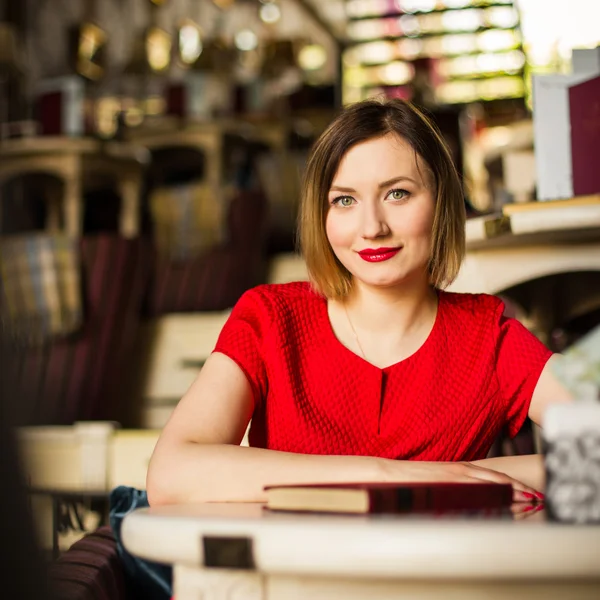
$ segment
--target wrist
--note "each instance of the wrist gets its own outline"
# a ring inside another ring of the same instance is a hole
[[[374,457],[370,461],[369,467],[374,481],[389,482],[398,481],[399,477],[397,461],[396,460]]]

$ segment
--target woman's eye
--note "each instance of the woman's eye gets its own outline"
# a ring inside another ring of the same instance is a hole
[[[389,197],[394,200],[401,200],[405,198],[408,194],[407,190],[398,189],[397,190],[393,190],[389,193]]]
[[[342,196],[335,199],[332,204],[347,207],[351,206],[354,202],[353,198],[349,196]]]

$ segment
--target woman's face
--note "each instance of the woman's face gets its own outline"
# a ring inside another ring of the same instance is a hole
[[[334,253],[356,280],[368,286],[389,287],[400,285],[418,277],[428,281],[427,268],[430,257],[432,228],[434,216],[434,193],[426,165],[409,144],[397,135],[389,135],[363,142],[351,148],[343,158],[333,180],[328,196],[329,207],[326,219],[326,233]]]

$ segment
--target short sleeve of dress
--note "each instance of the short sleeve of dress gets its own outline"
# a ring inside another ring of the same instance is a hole
[[[514,437],[519,431],[527,417],[532,396],[542,371],[552,353],[541,341],[530,332],[516,319],[503,316],[504,305],[502,302],[498,308],[498,335],[496,349],[496,370],[503,399],[505,403],[507,425],[510,437]]]
[[[267,379],[265,366],[263,358],[265,336],[269,326],[263,298],[259,291],[253,289],[244,293],[234,307],[220,334],[213,352],[218,352],[227,356],[235,362],[244,373],[253,391],[255,406],[258,406],[266,395],[267,387]]]

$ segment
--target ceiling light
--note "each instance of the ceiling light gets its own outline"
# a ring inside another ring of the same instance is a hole
[[[278,22],[281,18],[281,10],[278,4],[271,2],[263,4],[260,8],[259,15],[262,21],[266,23],[271,24]]]
[[[235,36],[235,44],[238,49],[242,51],[251,51],[257,48],[258,44],[258,37],[252,30],[246,29],[238,32]]]
[[[186,23],[179,28],[179,49],[181,60],[187,65],[193,64],[201,54],[203,47],[200,31],[196,24]]]
[[[324,47],[319,44],[310,44],[303,47],[298,54],[298,63],[303,70],[310,71],[317,70],[323,67],[327,60],[327,53]]]

